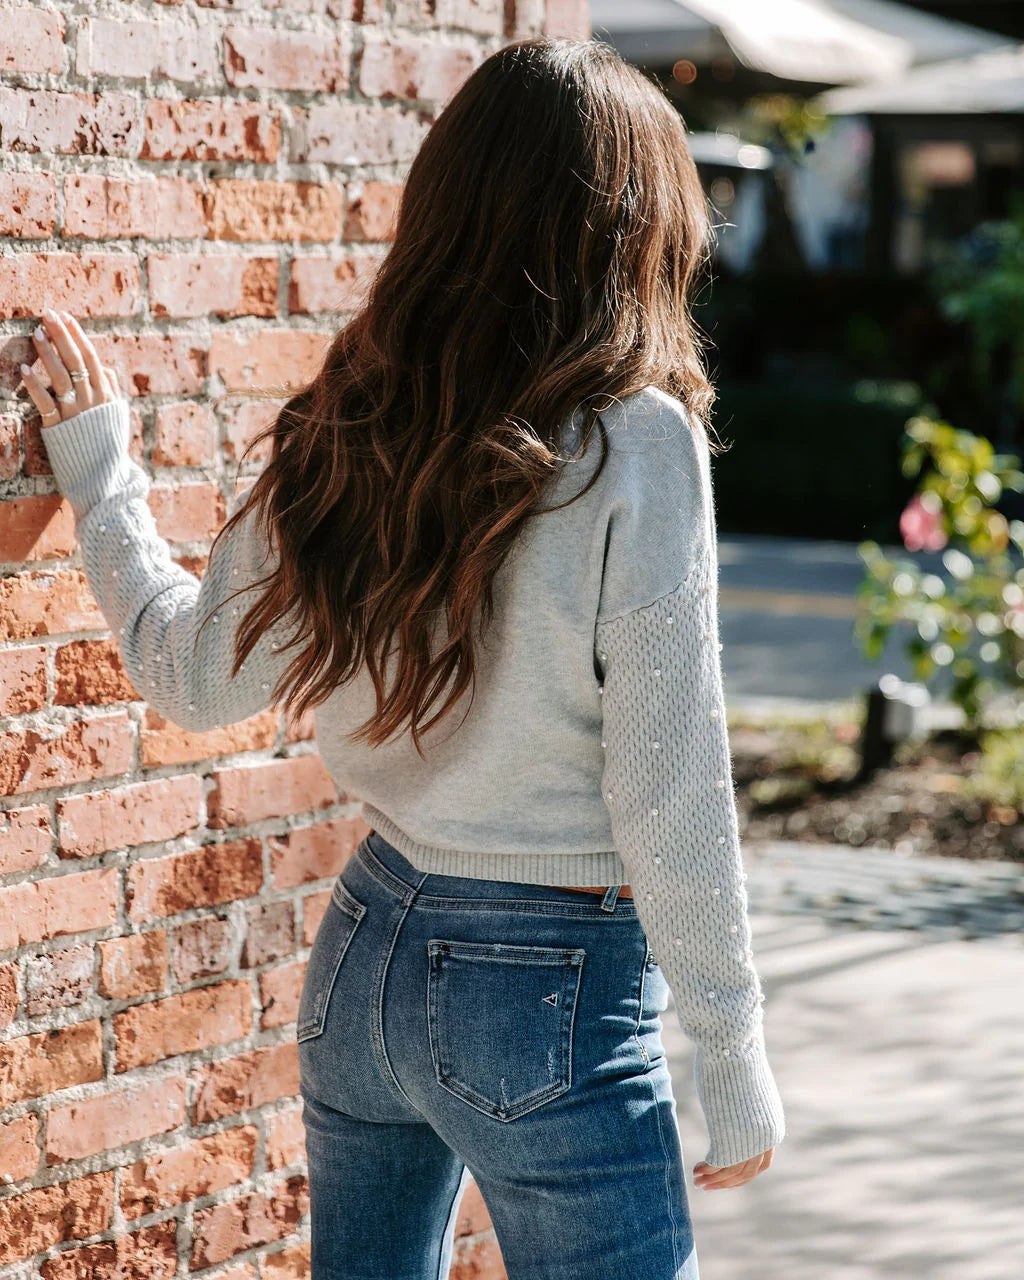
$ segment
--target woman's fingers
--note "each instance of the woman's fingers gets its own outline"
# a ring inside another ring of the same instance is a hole
[[[72,371],[88,371],[84,358],[61,315],[48,308],[44,314],[46,333],[63,366],[59,379],[50,374],[58,397],[68,388],[75,390],[75,400],[67,405],[70,416],[92,406],[95,401],[95,393],[89,377],[72,380],[70,376]]]
[[[48,427],[56,426],[60,419],[59,407],[37,377],[26,364],[20,364],[21,371],[25,385],[33,402],[40,413],[44,430]]]
[[[108,399],[116,398],[118,383],[113,371],[102,366],[94,346],[88,336],[82,329],[77,319],[66,312],[60,312],[69,333],[77,345],[83,364],[90,376],[89,381],[95,393],[94,403],[100,403]]]

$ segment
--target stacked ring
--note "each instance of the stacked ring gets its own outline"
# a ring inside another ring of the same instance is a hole
[[[88,380],[90,375],[87,369],[75,369],[70,371],[70,376],[73,382]]]

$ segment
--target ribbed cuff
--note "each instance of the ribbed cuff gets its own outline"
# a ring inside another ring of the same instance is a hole
[[[77,519],[81,519],[96,504],[125,486],[138,468],[128,453],[130,419],[127,399],[119,398],[87,409],[60,423],[42,430],[42,437],[58,488],[68,500]]]
[[[761,1037],[744,1051],[713,1060],[703,1046],[698,1046],[694,1069],[696,1088],[710,1138],[710,1149],[705,1158],[708,1164],[717,1167],[729,1166],[751,1158],[778,1144],[785,1137],[785,1121],[782,1101],[764,1048]]]

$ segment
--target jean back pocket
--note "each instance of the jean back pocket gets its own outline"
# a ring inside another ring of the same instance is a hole
[[[367,909],[353,897],[339,879],[335,884],[311,951],[300,996],[296,1028],[296,1040],[301,1042],[322,1034],[325,1028],[328,1007],[342,962],[358,926]]]
[[[574,1023],[585,950],[433,939],[428,942],[428,1028],[435,1078],[442,1087],[482,1112],[509,1122],[566,1092],[571,1086]]]

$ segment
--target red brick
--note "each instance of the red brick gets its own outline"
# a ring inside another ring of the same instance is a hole
[[[50,237],[54,232],[56,209],[56,180],[51,174],[7,172],[0,174],[0,235],[28,238]]]
[[[177,488],[166,485],[153,485],[148,496],[148,502],[155,519],[160,536],[174,542],[208,541],[216,535],[225,520],[224,501],[218,484],[207,482],[181,484]]]
[[[331,311],[353,311],[361,307],[383,259],[383,252],[349,253],[339,258],[316,255],[301,256],[293,259],[290,269],[288,308],[291,313],[313,313]]]
[[[126,715],[118,714],[77,721],[66,727],[56,725],[53,736],[44,738],[36,729],[25,729],[0,735],[0,794],[9,795],[51,788],[127,772],[132,766],[133,735],[131,723]]]
[[[309,330],[267,328],[242,333],[218,329],[212,334],[209,353],[210,373],[221,377],[228,389],[248,390],[254,387],[300,386],[317,371],[323,361],[330,338],[328,334]]]
[[[0,715],[7,716],[38,710],[46,704],[46,650],[42,645],[0,651]]]
[[[45,1260],[40,1267],[41,1280],[117,1280],[130,1276],[135,1280],[171,1280],[177,1271],[177,1222],[174,1218],[151,1225],[135,1233],[63,1251]]]
[[[159,406],[156,411],[156,441],[153,452],[153,463],[157,466],[200,466],[213,463],[216,455],[217,426],[215,417],[207,405],[194,401],[188,401],[177,404]]]
[[[284,398],[249,399],[239,402],[225,404],[221,409],[224,426],[224,454],[226,458],[241,461],[245,450],[252,439],[264,428],[274,421],[285,403]],[[264,463],[269,460],[270,444],[265,440],[244,458],[246,467]]]
[[[453,95],[478,64],[479,58],[476,50],[414,38],[397,41],[375,36],[367,36],[361,53],[359,83],[361,93],[371,98],[435,99],[445,103]]]
[[[265,1255],[261,1263],[261,1280],[307,1280],[311,1272],[311,1245],[309,1241]]]
[[[294,182],[241,178],[225,178],[212,181],[203,196],[208,235],[214,239],[241,241],[307,240],[332,241],[338,238],[341,230],[342,192],[339,186],[305,181]]]
[[[218,43],[205,26],[172,23],[166,20],[152,22],[136,19],[125,21],[99,16],[80,18],[77,42],[76,72],[81,77],[108,76],[143,79],[149,77],[212,85],[218,81]]]
[[[263,1030],[288,1024],[296,1021],[300,996],[307,962],[303,960],[279,965],[262,972],[259,977],[260,1000],[262,1008],[260,1026]]]
[[[60,494],[27,496],[0,503],[0,554],[7,562],[22,562],[68,556],[75,551],[77,544],[73,514],[69,503]]]
[[[189,732],[173,724],[151,708],[146,708],[140,738],[141,762],[145,767],[199,761],[219,756],[263,749],[273,745],[277,734],[278,717],[274,710],[268,710],[235,725],[198,732]]]
[[[116,1037],[116,1071],[121,1072],[177,1055],[236,1040],[248,1035],[252,1028],[252,993],[249,983],[244,981],[225,981],[129,1008],[113,1015],[111,1019]]]
[[[490,1229],[492,1225],[489,1213],[479,1188],[475,1181],[471,1180],[467,1183],[457,1217],[456,1236],[474,1235]]]
[[[196,337],[186,333],[161,334],[152,332],[120,335],[89,333],[102,364],[114,367],[122,393],[131,396],[155,394],[194,395],[202,389],[205,376],[206,352]]]
[[[147,260],[151,309],[155,316],[197,317],[208,315],[234,316],[243,315],[273,316],[277,314],[278,262],[277,258],[259,258],[225,254],[150,254]]]
[[[480,1237],[463,1237],[455,1239],[449,1280],[506,1280],[507,1273],[504,1267],[497,1241],[493,1233]]]
[[[298,1096],[300,1084],[297,1045],[293,1040],[269,1046],[202,1066],[194,1074],[198,1081],[194,1104],[194,1123],[202,1124],[288,1097]]]
[[[170,962],[176,981],[182,985],[189,984],[199,978],[221,973],[230,965],[233,942],[232,926],[230,920],[214,917],[207,917],[185,923],[173,930],[170,943]]]
[[[98,991],[103,996],[116,999],[128,999],[145,994],[163,991],[166,987],[168,974],[167,945],[167,930],[156,929],[149,932],[99,942],[100,964]]]
[[[46,1151],[48,1165],[115,1149],[141,1139],[178,1128],[186,1120],[186,1082],[183,1075],[123,1084],[116,1090],[51,1109],[47,1121]]]
[[[331,889],[306,895],[302,900],[303,911],[302,934],[302,946],[312,946],[331,897]]]
[[[100,929],[116,923],[119,875],[117,867],[56,876],[34,881],[25,881],[0,890],[0,950],[7,950],[27,942],[40,941],[63,935]]]
[[[45,863],[52,844],[48,808],[42,805],[10,810],[0,814],[0,876],[32,869]]]
[[[6,1041],[0,1063],[0,1108],[15,1102],[37,1098],[71,1086],[103,1079],[102,1023],[97,1019],[64,1027],[17,1037]],[[4,1234],[0,1230],[0,1243]]]
[[[72,631],[106,628],[106,624],[82,569],[67,570],[17,575],[0,580],[0,642]]]
[[[120,1207],[127,1219],[135,1218],[215,1193],[250,1177],[253,1171],[259,1134],[255,1126],[247,1125],[229,1129],[148,1156],[125,1168],[122,1175]]]
[[[22,469],[21,444],[21,422],[18,416],[11,414],[0,414],[0,480],[10,480],[17,476]],[[3,175],[0,173],[0,201],[4,198],[2,188]],[[10,233],[4,231],[0,222],[0,235]]]
[[[480,34],[499,34],[503,31],[504,13],[504,0],[435,0],[433,12],[435,25],[442,25],[447,28],[462,29],[476,32]]]
[[[288,888],[307,882],[339,874],[362,839],[366,829],[362,819],[340,818],[310,826],[298,828],[283,836],[268,836],[275,888]]]
[[[199,238],[205,234],[201,186],[184,178],[160,177],[153,179],[131,180],[103,174],[72,174],[64,177],[65,203],[63,233],[65,237],[76,236],[98,239],[139,237],[152,238]]]
[[[25,5],[0,7],[0,72],[59,72],[63,70],[64,37],[64,19],[60,13]]]
[[[267,1118],[266,1162],[269,1170],[279,1170],[305,1161],[307,1157],[305,1143],[305,1133],[301,1106],[276,1112]]]
[[[338,802],[337,789],[319,754],[308,754],[241,767],[216,771],[209,775],[214,785],[207,798],[208,824],[211,828],[223,828],[260,822],[268,818],[286,816],[320,809]]]
[[[6,1028],[14,1019],[17,1013],[19,1004],[18,989],[18,967],[16,963],[0,965],[0,1029]]]
[[[32,1112],[0,1126],[0,1169],[15,1182],[31,1176],[36,1172],[40,1161],[40,1150],[38,1144],[39,1118]]]
[[[255,967],[294,953],[294,905],[291,898],[279,901],[268,903],[258,903],[248,908],[247,931],[242,953],[242,963],[244,967]]]
[[[96,640],[79,640],[60,646],[55,653],[55,682],[54,705],[80,706],[89,705],[106,705],[112,703],[141,700],[142,696],[135,687],[124,667],[119,647],[113,638]]]
[[[146,921],[173,915],[192,908],[214,905],[252,896],[259,891],[262,884],[262,848],[259,838],[247,838],[160,858],[145,859],[134,864],[128,870],[127,892],[130,916],[133,920]]]
[[[63,856],[90,857],[109,850],[131,847],[150,842],[170,840],[198,827],[203,786],[201,778],[195,774],[131,784],[120,788],[79,794],[58,800],[59,846]]]
[[[591,36],[591,28],[589,0],[546,0],[546,17],[544,33],[551,36],[588,40]]]
[[[0,1201],[0,1266],[30,1257],[59,1242],[82,1239],[106,1230],[110,1225],[114,1201],[114,1170],[90,1174],[67,1182],[35,1189]]]
[[[25,975],[25,993],[24,1010],[27,1016],[34,1017],[57,1008],[71,1007],[81,1003],[91,995],[94,961],[94,949],[92,945],[82,945],[26,958],[24,963]]]
[[[138,263],[133,256],[123,253],[114,254],[53,252],[49,253],[20,253],[0,258],[0,316],[7,318],[38,318],[46,307],[71,309],[76,316],[130,316],[138,313],[141,299]]]
[[[332,93],[344,91],[348,85],[348,39],[321,31],[298,31],[247,27],[227,27],[224,34],[224,72],[228,83],[237,87],[259,87]],[[346,27],[335,28],[344,34]]]
[[[401,164],[413,159],[429,127],[421,122],[416,113],[375,104],[361,104],[346,102],[331,102],[311,106],[306,123],[307,143],[294,158],[298,161],[343,164]]]
[[[351,185],[348,190],[349,200],[343,232],[345,240],[368,241],[393,241],[398,212],[404,188],[402,184],[382,181],[368,181],[360,185]]]
[[[308,1183],[304,1176],[296,1175],[266,1192],[253,1192],[225,1203],[196,1211],[194,1217],[194,1244],[189,1266],[193,1270],[224,1261],[249,1248],[290,1236],[309,1208]]]
[[[40,89],[0,88],[0,132],[5,150],[73,154],[129,156],[140,131],[140,100],[136,95],[113,92],[97,94]]]
[[[140,155],[142,159],[237,160],[272,162],[279,157],[281,140],[280,112],[265,102],[229,102],[218,100],[201,100],[156,98],[146,102],[145,137]]]

